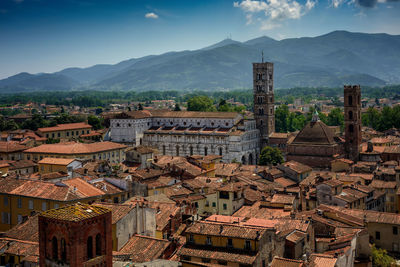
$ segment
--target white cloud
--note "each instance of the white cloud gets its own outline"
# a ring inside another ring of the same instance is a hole
[[[317,0],[307,0],[305,4],[301,4],[294,0],[262,0],[258,1],[254,0],[244,0],[240,2],[234,2],[233,6],[243,10],[246,14],[247,24],[253,24],[255,15],[257,17],[257,21],[261,21],[261,30],[270,30],[274,28],[279,27],[283,21],[290,19],[299,19],[315,6]]]
[[[158,19],[159,16],[156,14],[152,12],[145,14],[145,18],[156,19]]]

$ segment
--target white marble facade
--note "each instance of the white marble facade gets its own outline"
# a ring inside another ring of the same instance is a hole
[[[233,160],[247,164],[255,164],[259,154],[260,141],[259,131],[256,127],[255,120],[246,120],[239,113],[191,112],[154,111],[148,112],[146,117],[139,111],[125,113],[123,116],[116,116],[110,120],[110,131],[111,141],[123,143],[135,146],[140,144],[150,146],[158,149],[161,154],[177,156],[186,156],[195,154],[204,155],[209,155],[213,154],[222,156],[224,162],[232,162]]]

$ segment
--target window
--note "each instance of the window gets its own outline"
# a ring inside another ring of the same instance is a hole
[[[208,152],[208,148],[206,146],[204,149],[204,155],[207,156]]]
[[[2,223],[5,224],[10,224],[10,213],[4,212],[2,212]]]
[[[166,155],[166,147],[167,146],[163,145],[162,150],[163,151],[163,155]]]
[[[227,265],[227,261],[221,260],[219,260],[217,261],[219,265]]]
[[[8,206],[8,197],[4,197],[3,200],[4,206]]]
[[[194,243],[194,237],[191,233],[189,236],[189,241],[187,242],[191,243]]]
[[[227,210],[227,204],[225,202],[223,205],[223,209],[226,210]]]
[[[352,132],[350,133],[354,132],[354,127],[351,123],[351,125],[349,125],[349,132]]]
[[[70,133],[68,132],[66,132],[66,136],[69,136]]]
[[[393,235],[398,235],[398,228],[395,226],[393,226]]]
[[[52,242],[52,256],[53,260],[58,260],[58,245],[57,238],[55,237],[53,237]]]
[[[219,150],[219,155],[222,156],[223,154],[223,149],[221,147],[217,150]]]
[[[191,261],[191,257],[189,256],[183,255],[182,258],[184,261]]]
[[[28,204],[28,208],[32,210],[34,209],[34,205],[33,200],[29,200]]]
[[[23,222],[23,216],[20,214],[18,214],[17,217],[17,223],[19,224]]]
[[[89,236],[87,240],[87,259],[92,259],[93,257],[93,240],[92,236]]]
[[[397,243],[393,243],[392,246],[393,251],[398,252],[399,250],[399,244]]]
[[[209,263],[212,261],[210,259],[206,258],[202,258],[201,262],[202,261],[204,263]]]
[[[56,209],[59,208],[59,204],[55,203],[57,204],[54,204],[54,208]]]
[[[66,243],[64,238],[62,238],[61,241],[61,257],[62,261],[64,261],[65,262],[67,257],[66,248]]]
[[[232,248],[233,246],[233,242],[231,238],[229,238],[227,242],[227,247]]]
[[[348,105],[351,106],[352,106],[352,96],[350,96],[352,95],[348,96]]]
[[[353,118],[353,112],[351,111],[349,111],[348,115],[350,120],[354,119]]]
[[[212,245],[212,241],[210,236],[207,236],[206,241],[206,245]]]
[[[46,211],[47,207],[47,203],[46,202],[42,202],[42,211]]]
[[[380,233],[381,232],[377,231],[375,233],[375,238],[376,240],[380,240]]]
[[[250,250],[251,248],[251,242],[248,240],[246,240],[245,243],[245,248],[246,250]]]
[[[212,205],[212,207],[216,207],[216,202],[213,202]]]
[[[102,250],[101,247],[101,236],[102,235],[98,234],[96,236],[96,256],[98,256],[102,255],[101,250]]]
[[[198,208],[199,207],[198,202],[196,202],[194,203],[196,208]]]
[[[58,133],[57,136],[60,137],[60,133]]]
[[[194,155],[193,154],[193,147],[190,147],[190,156]]]
[[[23,199],[19,198],[17,200],[17,206],[18,208],[22,208],[22,200]]]

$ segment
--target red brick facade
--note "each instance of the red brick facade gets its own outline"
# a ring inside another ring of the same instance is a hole
[[[48,266],[62,266],[62,263],[67,263],[70,267],[81,266],[103,266],[112,267],[112,232],[111,211],[89,219],[74,221],[63,220],[39,216],[39,262],[41,267]]]

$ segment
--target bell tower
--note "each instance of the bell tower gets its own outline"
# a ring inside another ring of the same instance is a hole
[[[260,130],[261,142],[261,148],[265,146],[268,141],[269,135],[275,131],[275,120],[274,101],[273,78],[273,63],[267,62],[263,62],[263,59],[261,63],[253,63],[253,84],[254,106],[254,115],[256,122],[256,127]]]
[[[359,85],[355,85],[353,86],[344,86],[344,108],[345,130],[345,151],[348,158],[354,161],[358,160],[361,149],[362,138],[361,127],[361,89]]]

